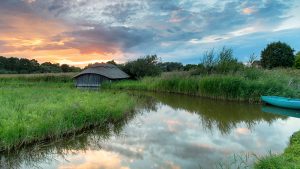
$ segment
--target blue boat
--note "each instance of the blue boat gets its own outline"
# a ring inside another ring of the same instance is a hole
[[[279,107],[267,105],[264,105],[262,108],[262,112],[275,114],[280,115],[292,117],[300,118],[300,110],[292,109],[287,109]]]
[[[300,109],[300,99],[296,99],[283,97],[275,96],[262,96],[261,99],[262,101],[271,105],[272,105],[285,108],[294,109]]]

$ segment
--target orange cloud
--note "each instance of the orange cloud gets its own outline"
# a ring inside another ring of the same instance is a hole
[[[248,8],[245,8],[242,10],[243,14],[249,15],[253,13],[255,11],[251,8],[247,7]]]
[[[235,131],[236,134],[239,135],[249,135],[251,133],[249,129],[247,128],[237,128]]]
[[[59,169],[97,169],[101,168],[110,169],[129,169],[129,167],[125,166],[122,165],[121,157],[117,154],[101,150],[99,151],[87,151],[82,153],[80,152],[76,155],[69,159],[68,158],[69,163],[59,166]]]
[[[89,63],[98,62],[105,62],[114,59],[117,61],[122,62],[123,53],[116,48],[113,52],[108,52],[105,45],[94,44],[88,44],[78,41],[74,44],[74,36],[65,34],[65,32],[70,32],[75,31],[73,27],[56,18],[47,17],[30,14],[22,13],[17,16],[9,15],[1,16],[0,21],[6,24],[5,29],[0,29],[0,56],[15,57],[24,57],[30,59],[35,59],[41,62],[47,62],[47,61],[64,64],[65,63],[83,67]],[[35,1],[28,1],[29,4]]]

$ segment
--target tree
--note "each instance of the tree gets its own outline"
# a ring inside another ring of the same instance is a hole
[[[123,71],[124,71],[132,77],[136,79],[143,78],[141,77],[148,76],[156,76],[160,74],[161,72],[160,68],[158,66],[158,62],[159,60],[157,56],[155,55],[147,55],[149,56],[142,57],[136,60],[125,63],[124,67],[123,65],[122,67]]]
[[[299,51],[296,55],[295,62],[295,67],[298,69],[300,69],[300,53]]]
[[[117,63],[113,60],[105,62],[108,64],[118,65],[117,64]]]
[[[206,51],[203,55],[202,62],[199,64],[203,65],[204,68],[207,73],[212,73],[213,70],[216,65],[217,61],[216,61],[214,49],[213,49],[209,51]]]
[[[222,73],[235,72],[243,68],[243,64],[239,62],[238,61],[233,55],[233,50],[230,48],[223,47],[219,54],[217,59],[217,63],[216,68],[217,72]]]
[[[196,69],[198,66],[199,65],[193,64],[186,64],[183,68],[184,71],[188,71]]]
[[[50,62],[44,62],[46,63],[42,63],[41,66],[41,71],[44,73],[55,73],[62,72],[62,70],[59,64],[53,64]]]
[[[71,67],[70,66],[66,64],[62,64],[61,67],[62,72],[70,72],[71,71]]]
[[[183,69],[183,67],[182,63],[176,62],[165,62],[161,63],[158,63],[159,68],[164,72],[178,71],[179,70]]]
[[[256,61],[257,57],[254,53],[253,53],[249,56],[248,61],[249,66],[251,66],[252,67],[254,62]]]
[[[278,41],[279,42],[274,42],[267,45],[267,46],[261,53],[261,61],[262,67],[266,68],[285,67],[292,67],[294,64],[295,57],[294,56],[294,51],[288,44]]]
[[[20,58],[12,57],[8,58],[1,56],[0,57],[0,74],[5,73],[10,73],[8,74],[14,73],[14,74],[18,73],[22,74],[23,73],[49,73],[54,72],[52,73],[61,72],[77,72],[81,70],[79,67],[70,66],[65,64],[62,65],[50,63],[51,62],[46,62],[40,65],[37,60],[33,59],[31,60],[24,58]]]

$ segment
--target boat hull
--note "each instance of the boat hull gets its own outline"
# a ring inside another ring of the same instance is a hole
[[[274,96],[262,96],[261,99],[262,101],[271,105],[272,105],[285,108],[294,109],[300,109],[300,99],[294,99],[282,97]]]

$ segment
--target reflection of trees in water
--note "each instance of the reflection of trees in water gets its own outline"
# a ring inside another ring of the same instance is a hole
[[[254,128],[252,127],[261,122],[266,122],[270,124],[274,121],[278,119],[286,119],[287,117],[283,116],[270,114],[266,113],[262,113],[259,105],[254,105],[242,103],[230,102],[208,99],[183,95],[179,95],[162,93],[146,93],[146,95],[152,96],[156,98],[164,104],[168,105],[175,109],[183,109],[193,113],[198,114],[202,122],[202,126],[206,129],[211,130],[215,126],[219,129],[222,134],[226,134],[238,126],[238,124],[242,123],[246,124],[249,129]]]
[[[114,134],[119,135],[123,128],[135,115],[135,113],[129,113],[124,119],[114,124],[110,124],[99,126],[96,128],[79,133],[75,135],[66,137],[58,140],[50,140],[42,142],[37,143],[33,145],[29,145],[17,150],[9,152],[0,152],[0,168],[19,168],[23,165],[30,166],[30,168],[40,168],[39,166],[35,166],[39,163],[46,163],[54,160],[58,160],[54,158],[60,157],[64,158],[65,154],[69,154],[72,152],[81,151],[85,151],[90,148],[95,149],[101,149],[101,143],[110,138]]]
[[[150,93],[131,93],[138,99],[138,105],[135,112],[139,112],[146,113],[152,111],[159,111],[158,101],[168,105],[173,108],[186,110],[193,113],[198,114],[204,128],[210,131],[215,125],[224,134],[228,133],[239,124],[243,122],[251,129],[256,124],[264,121],[270,123],[279,118],[285,119],[286,117],[264,113],[261,113],[259,106],[253,105],[220,101],[206,99],[202,99],[198,97],[194,97],[182,95]],[[101,144],[108,139],[114,134],[120,135],[124,127],[137,113],[130,113],[123,120],[113,125],[112,124],[99,127],[95,129],[86,131],[76,135],[54,141],[47,141],[22,148],[14,152],[4,152],[0,153],[0,168],[19,168],[23,165],[34,167],[37,163],[46,163],[54,160],[58,157],[64,157],[65,154],[69,154],[73,151],[85,151],[91,148],[94,149],[101,149]]]

